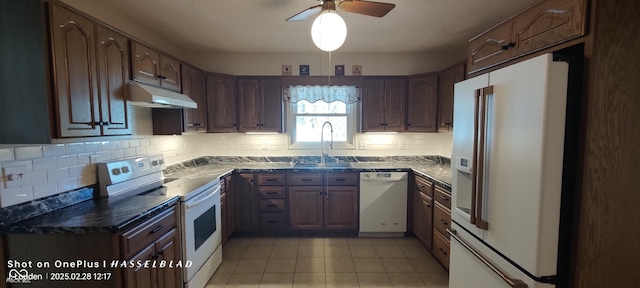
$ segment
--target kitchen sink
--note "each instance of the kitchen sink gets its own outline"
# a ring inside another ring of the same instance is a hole
[[[297,163],[293,166],[296,168],[350,168],[352,167],[350,163],[344,162],[342,163]]]

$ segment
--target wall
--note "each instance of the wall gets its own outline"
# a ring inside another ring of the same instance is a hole
[[[264,53],[218,52],[214,53],[204,52],[192,52],[189,56],[189,62],[207,71],[235,75],[282,75],[282,65],[292,65],[293,75],[299,75],[299,65],[304,64],[310,65],[310,75],[334,75],[334,65],[345,65],[345,75],[352,75],[352,65],[362,65],[362,75],[408,75],[439,71],[465,59],[465,51],[434,51],[410,53],[343,53],[335,50],[331,55],[331,64],[329,64],[329,52],[299,53]]]

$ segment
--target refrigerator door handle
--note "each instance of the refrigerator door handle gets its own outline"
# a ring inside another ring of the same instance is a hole
[[[478,143],[479,123],[480,103],[481,89],[475,89],[474,106],[474,117],[473,148],[472,161],[476,168],[471,170],[472,175],[471,180],[472,180],[471,189],[470,224],[476,225],[477,221],[476,216],[476,208],[477,204],[476,202],[478,181],[478,167],[480,167],[478,164]]]
[[[529,286],[521,280],[512,278],[498,268],[478,252],[474,249],[467,243],[463,240],[457,236],[457,231],[453,229],[447,229],[447,233],[451,236],[452,239],[456,240],[460,244],[484,264],[501,278],[502,278],[506,284],[513,288],[526,288]]]
[[[476,227],[483,230],[488,230],[488,223],[483,218],[484,190],[485,183],[484,172],[486,149],[486,133],[487,121],[488,97],[493,94],[494,86],[487,86],[489,87],[482,88],[479,94],[481,98],[481,103],[479,109],[481,108],[479,128],[479,148],[477,167],[478,172],[476,210]]]

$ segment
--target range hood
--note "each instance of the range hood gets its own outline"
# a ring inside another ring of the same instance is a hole
[[[128,84],[129,93],[132,105],[154,108],[197,108],[197,103],[195,102],[186,95],[163,89],[135,82],[132,82]]]

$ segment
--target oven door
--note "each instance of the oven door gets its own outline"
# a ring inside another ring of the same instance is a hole
[[[221,243],[221,235],[220,184],[208,189],[182,204],[183,218],[183,235],[184,257],[183,261],[192,261],[192,266],[185,268],[185,281],[189,282]]]

